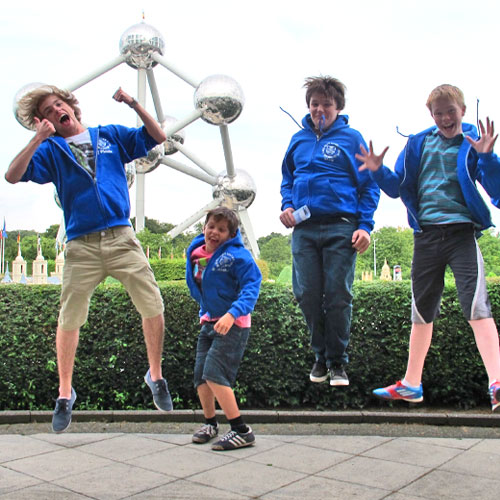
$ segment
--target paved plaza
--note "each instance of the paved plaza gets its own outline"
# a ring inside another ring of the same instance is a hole
[[[191,433],[200,425],[195,422],[72,422],[69,433],[51,434],[49,422],[0,425],[0,500],[15,499],[299,499],[415,500],[430,499],[498,499],[500,495],[500,427],[453,427],[412,424],[331,424],[325,423],[251,424],[256,434],[256,446],[228,452],[212,452],[209,444],[196,445],[191,442]],[[228,426],[221,424],[223,432]]]

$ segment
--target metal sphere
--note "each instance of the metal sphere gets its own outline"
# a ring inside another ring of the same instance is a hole
[[[130,26],[122,35],[119,46],[120,54],[126,57],[126,61],[128,65],[135,69],[150,69],[157,64],[151,57],[153,52],[157,52],[162,56],[165,44],[164,40],[160,32],[155,28],[143,22]]]
[[[46,86],[46,84],[39,82],[34,82],[28,84],[24,86],[15,94],[13,102],[13,109],[14,115],[16,119],[21,125],[29,130],[35,130],[34,126],[31,126],[26,123],[19,117],[18,112],[18,106],[20,99],[30,92],[38,88]]]
[[[133,160],[132,162],[125,164],[125,168],[128,187],[130,189],[133,184],[135,180],[136,174],[136,168],[135,163]]]
[[[171,155],[177,152],[177,148],[175,146],[175,142],[179,142],[180,144],[184,144],[185,138],[185,130],[181,129],[172,136],[167,138],[164,143],[164,155]],[[176,124],[179,121],[175,118],[170,116],[166,116],[162,122],[161,127],[164,131]]]
[[[244,97],[243,92],[240,86],[235,80],[228,76],[224,75],[213,75],[204,79],[197,88],[194,95],[194,100],[195,108],[202,111],[202,119],[209,123],[216,125],[226,125],[236,120],[242,111],[244,103]]]
[[[135,160],[135,164],[136,172],[145,174],[150,172],[157,168],[160,163],[164,153],[164,148],[163,143],[157,145],[149,151],[147,156],[139,158]]]
[[[250,207],[256,196],[256,186],[253,180],[245,170],[236,169],[234,178],[230,178],[225,170],[218,175],[216,183],[212,191],[214,199],[224,200],[228,206],[230,206],[235,209],[239,207]]]

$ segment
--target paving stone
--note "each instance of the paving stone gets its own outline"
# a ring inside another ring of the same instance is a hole
[[[27,436],[12,435],[0,435],[0,464],[10,461],[26,457],[33,456],[60,449],[60,447],[55,445],[37,440]]]
[[[380,445],[391,440],[392,438],[376,436],[308,436],[306,437],[302,437],[296,441],[296,443],[336,451],[353,454],[358,454]]]
[[[184,447],[174,447],[154,454],[136,458],[127,461],[128,464],[176,477],[183,478],[210,469],[216,469],[235,460],[234,456],[214,452],[208,453],[191,448],[182,446]]]
[[[477,452],[475,447],[474,450],[468,450],[441,466],[440,469],[463,474],[467,474],[500,480],[500,457],[498,454],[485,452]],[[500,491],[498,491],[498,495],[500,498]]]
[[[174,480],[175,478],[162,474],[119,463],[114,463],[110,465],[60,479],[54,482],[58,485],[96,499],[109,500],[115,500],[146,491]]]
[[[9,469],[2,466],[0,466],[0,495],[27,487],[41,482],[40,480],[15,471]]]
[[[0,496],[1,500],[81,500],[88,500],[88,497],[68,490],[51,483],[42,483],[22,490],[19,490]]]
[[[264,495],[258,498],[265,500],[269,500],[298,499],[302,500],[307,499],[349,500],[378,500],[386,497],[388,491],[375,488],[371,488],[320,477],[312,476],[295,482],[289,485]]]
[[[342,461],[349,459],[352,456],[347,454],[323,449],[319,452],[317,448],[302,445],[295,443],[287,443],[273,449],[250,456],[248,459],[254,461],[267,465],[309,474],[314,474]]]
[[[254,497],[265,494],[292,483],[305,477],[304,474],[275,467],[268,466],[246,460],[238,460],[224,466],[221,470],[213,469],[190,477],[191,481],[247,496]]]
[[[498,500],[500,488],[500,481],[492,479],[490,479],[438,470],[432,472],[407,486],[399,491],[402,493],[433,500],[456,500],[460,499],[467,500]]]
[[[450,447],[438,446],[423,442],[410,442],[403,439],[394,439],[377,447],[367,451],[362,454],[364,456],[397,462],[428,467],[436,467],[446,462],[463,451],[462,450]]]
[[[12,469],[44,480],[49,481],[93,469],[110,465],[113,461],[92,455],[80,452],[74,449],[63,449],[57,451],[29,457],[8,462],[6,465]]]
[[[429,469],[424,467],[394,462],[361,456],[357,456],[350,459],[321,472],[318,475],[334,479],[372,487],[376,487],[391,491],[397,490],[425,474]]]
[[[457,438],[432,438],[410,437],[405,437],[401,439],[406,441],[422,443],[423,444],[431,444],[439,446],[450,447],[460,449],[468,449],[480,443],[482,441],[479,439],[473,439],[467,438],[463,439]],[[500,452],[500,446],[499,448],[499,454]]]
[[[32,438],[68,448],[73,448],[94,442],[105,441],[123,435],[122,433],[76,433],[66,432],[61,434],[51,433],[40,433],[31,435]]]

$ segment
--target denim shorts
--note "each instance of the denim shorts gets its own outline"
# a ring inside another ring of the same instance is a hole
[[[226,335],[222,335],[214,331],[215,323],[211,322],[202,325],[198,339],[194,372],[194,387],[196,388],[200,385],[208,380],[220,385],[232,387],[236,379],[236,377],[244,352],[250,332],[250,328],[243,328],[233,325]]]

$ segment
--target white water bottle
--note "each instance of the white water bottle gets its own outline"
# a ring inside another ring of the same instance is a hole
[[[310,211],[307,205],[305,205],[300,208],[294,211],[292,215],[293,215],[296,224],[298,224],[304,221],[310,217],[311,215]]]

